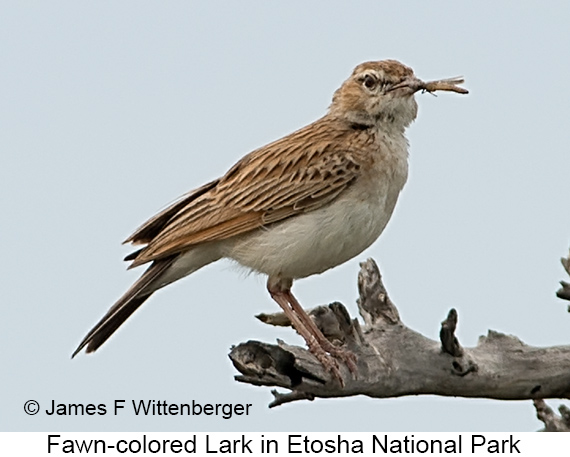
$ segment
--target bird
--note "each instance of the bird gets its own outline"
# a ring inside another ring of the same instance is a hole
[[[250,270],[267,276],[267,290],[306,342],[309,349],[331,374],[342,381],[338,360],[345,363],[352,373],[356,368],[355,354],[328,341],[291,292],[293,281],[322,273],[355,257],[371,245],[381,234],[389,221],[408,175],[408,142],[404,132],[417,116],[418,106],[414,96],[419,90],[431,92],[442,90],[467,93],[459,84],[465,82],[460,77],[426,83],[416,77],[412,69],[396,60],[362,62],[335,92],[328,110],[324,116],[303,128],[247,154],[221,177],[187,193],[143,224],[125,242],[141,247],[125,258],[132,268],[149,265],[138,279],[87,334],[73,353],[72,358],[84,349],[89,353],[94,352],[156,291],[222,258],[230,259]]]

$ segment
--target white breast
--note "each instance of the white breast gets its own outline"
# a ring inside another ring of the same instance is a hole
[[[236,260],[240,264],[253,270],[272,276],[296,279],[323,272],[348,260],[359,254],[376,240],[382,232],[391,216],[398,196],[407,178],[407,142],[402,134],[386,136],[378,135],[380,143],[374,166],[364,174],[361,178],[329,205],[314,211],[297,215],[271,226],[232,240],[223,247],[223,256]]]

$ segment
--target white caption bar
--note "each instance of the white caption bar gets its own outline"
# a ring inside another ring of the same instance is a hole
[[[117,456],[146,455],[269,455],[307,454],[314,455],[517,455],[529,456],[546,455],[550,457],[567,456],[570,434],[558,433],[364,433],[311,433],[297,432],[265,433],[256,432],[234,433],[215,432],[211,433],[176,432],[172,433],[134,432],[57,432],[7,433],[0,433],[0,455],[15,457],[22,456],[103,455]]]

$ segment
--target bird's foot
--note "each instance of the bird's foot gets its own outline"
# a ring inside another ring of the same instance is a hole
[[[348,368],[351,374],[355,375],[357,372],[357,358],[355,354],[348,349],[335,345],[323,336],[318,341],[321,348],[335,358],[341,360]]]
[[[336,357],[326,352],[320,345],[316,344],[309,344],[309,350],[317,359],[329,373],[331,373],[332,377],[340,383],[341,387],[345,387],[345,384],[340,371],[340,367]]]
[[[309,345],[309,350],[316,357],[326,370],[332,374],[333,378],[339,381],[342,388],[345,384],[340,371],[339,360],[346,365],[353,376],[357,373],[357,359],[355,354],[351,351],[347,349],[335,346],[327,340],[326,348],[319,344],[313,344]]]
[[[347,349],[341,347],[335,346],[331,344],[332,347],[327,349],[330,355],[337,359],[341,360],[348,368],[351,374],[355,375],[357,372],[357,359],[355,354],[351,351]]]

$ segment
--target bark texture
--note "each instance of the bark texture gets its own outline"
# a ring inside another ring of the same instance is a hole
[[[563,281],[559,281],[562,287],[558,290],[557,295],[560,298],[566,300],[570,300],[570,283]],[[561,259],[561,263],[570,277],[570,251],[568,257]],[[570,313],[570,305],[568,305],[568,310]]]
[[[533,401],[537,414],[537,418],[543,422],[545,426],[541,431],[548,432],[566,432],[570,431],[570,410],[564,405],[559,406],[559,416],[541,399],[536,399]]]
[[[385,289],[379,269],[373,259],[362,263],[358,278],[359,299],[358,306],[364,325],[351,318],[343,305],[337,302],[310,310],[311,316],[329,340],[352,351],[357,357],[357,373],[352,375],[345,365],[341,366],[344,387],[327,373],[313,355],[303,348],[289,345],[280,340],[276,345],[251,340],[233,347],[229,356],[240,375],[236,376],[236,380],[254,385],[286,388],[289,392],[281,393],[273,390],[274,399],[270,407],[293,401],[359,395],[381,398],[426,394],[511,400],[531,399],[542,408],[539,417],[546,425],[546,429],[562,428],[563,417],[556,426],[553,414],[541,400],[545,398],[570,398],[570,345],[543,348],[528,346],[516,337],[489,330],[486,336],[481,336],[476,347],[462,348],[455,334],[459,316],[453,308],[441,324],[440,341],[434,341],[407,327],[401,320],[397,309]],[[260,320],[272,325],[291,325],[282,313],[257,316]],[[558,293],[558,297],[570,300],[570,284],[562,282],[562,288]],[[570,259],[563,259],[564,267],[570,275]]]

